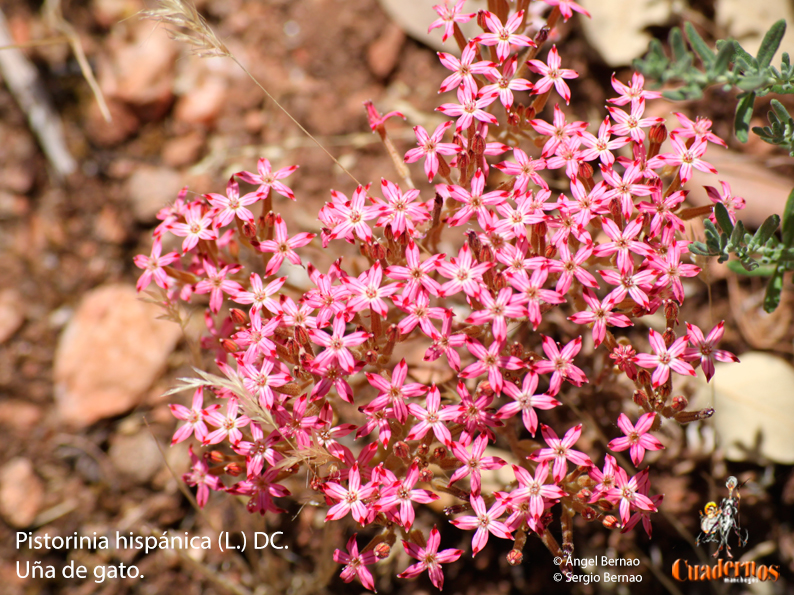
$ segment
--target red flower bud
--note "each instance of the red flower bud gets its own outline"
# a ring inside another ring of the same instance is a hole
[[[608,515],[604,517],[602,522],[603,526],[608,529],[615,529],[618,525],[618,519],[612,515]]]
[[[224,467],[224,471],[228,474],[235,477],[240,475],[243,471],[243,466],[239,463],[234,462],[228,464]]]
[[[379,559],[383,559],[387,558],[390,554],[391,548],[389,544],[384,542],[380,542],[374,549],[375,556]]]
[[[248,318],[247,314],[243,311],[239,309],[235,308],[231,308],[229,312],[230,316],[232,320],[235,324],[240,325],[247,323]]]
[[[512,549],[507,555],[507,561],[509,565],[514,566],[520,565],[523,561],[523,554],[520,550]]]
[[[684,395],[679,395],[674,397],[672,403],[672,409],[677,412],[682,411],[688,406],[688,400]]]
[[[401,459],[408,459],[409,455],[409,448],[406,442],[402,441],[397,441],[393,446],[393,451],[396,456]]]
[[[667,131],[666,127],[664,123],[659,123],[652,126],[649,131],[649,136],[650,140],[654,143],[661,144],[667,139]]]
[[[235,353],[239,351],[239,347],[233,340],[224,338],[220,340],[221,345],[226,352],[231,354]]]

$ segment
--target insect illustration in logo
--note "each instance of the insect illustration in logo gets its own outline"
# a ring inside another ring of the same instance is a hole
[[[709,502],[700,514],[701,533],[698,535],[697,542],[698,547],[702,543],[718,543],[718,550],[713,554],[716,558],[724,548],[729,558],[733,558],[728,540],[732,532],[736,534],[738,538],[739,547],[746,546],[749,535],[749,531],[740,527],[739,516],[739,508],[740,494],[737,486],[738,482],[736,478],[732,476],[725,482],[730,494],[722,500],[719,507],[713,502]]]

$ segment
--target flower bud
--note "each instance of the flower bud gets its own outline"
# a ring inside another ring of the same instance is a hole
[[[242,228],[243,235],[248,238],[251,239],[256,237],[256,231],[257,233],[256,227],[253,223],[249,222],[244,222]]]
[[[443,509],[445,515],[448,516],[461,513],[470,509],[469,505],[462,504],[464,505],[455,505],[449,506]]]
[[[228,353],[233,354],[239,351],[239,346],[231,339],[224,338],[220,340],[222,348]]]
[[[296,326],[294,330],[295,337],[295,341],[301,345],[306,345],[310,342],[310,337],[307,330],[302,326]]]
[[[669,348],[676,339],[676,335],[673,329],[668,327],[663,334],[663,339],[665,343],[665,346]]]
[[[592,491],[587,488],[582,488],[576,495],[577,499],[583,502],[588,502],[592,496]]]
[[[597,515],[596,511],[592,507],[588,506],[581,511],[581,515],[587,522],[591,521],[595,519]]]
[[[673,322],[677,322],[679,310],[678,305],[674,300],[665,300],[664,304],[665,314],[668,324],[672,326]]]
[[[510,347],[510,355],[518,358],[522,359],[524,355],[524,348],[522,344],[516,341],[516,342],[512,343]]]
[[[433,452],[432,459],[439,462],[444,460],[447,455],[447,449],[444,447],[436,447]]]
[[[483,263],[488,262],[493,262],[493,253],[492,249],[488,246],[483,246],[480,250],[478,260]]]
[[[225,461],[226,457],[223,453],[217,450],[213,450],[206,454],[205,455],[210,462],[215,463],[220,463]]]
[[[649,131],[649,136],[650,140],[654,143],[661,144],[667,139],[667,131],[666,127],[664,123],[659,123],[652,126]]]
[[[374,260],[382,260],[387,258],[387,249],[379,242],[376,241],[371,244],[370,249],[370,254]]]
[[[516,549],[512,549],[507,555],[507,561],[509,565],[514,566],[520,565],[523,561],[523,553]]]
[[[420,444],[417,448],[417,454],[423,457],[427,455],[429,451],[429,447],[428,445],[424,443],[420,443]]]
[[[682,411],[677,413],[673,418],[681,424],[685,424],[710,418],[714,413],[714,408],[708,408],[698,411]]]
[[[375,350],[367,350],[365,355],[364,360],[368,365],[373,365],[377,364],[378,359],[379,355]]]
[[[544,25],[538,32],[535,37],[534,40],[539,48],[548,38],[550,32],[550,28],[548,26]]]
[[[602,522],[603,526],[608,529],[615,529],[618,525],[618,519],[612,515],[608,515],[604,517]]]
[[[643,386],[651,384],[651,373],[644,369],[640,369],[637,374],[637,381]]]
[[[688,406],[688,400],[684,395],[679,395],[674,397],[672,401],[672,409],[677,412],[682,411]]]
[[[387,558],[390,554],[391,548],[389,544],[384,542],[380,542],[374,549],[375,556],[379,559],[383,559]]]
[[[511,111],[508,115],[508,125],[513,127],[517,127],[519,124],[521,120],[520,116],[516,113]]]
[[[419,480],[425,482],[431,482],[434,475],[431,469],[426,467],[420,470],[419,475]]]
[[[231,308],[229,312],[231,318],[234,323],[238,325],[242,325],[247,322],[248,318],[246,313],[240,309],[235,308]]]
[[[389,344],[394,344],[399,341],[401,334],[397,325],[392,323],[387,330],[387,340]]]
[[[640,390],[635,390],[632,397],[635,404],[640,407],[644,407],[647,403],[647,398],[644,392]]]
[[[587,179],[592,179],[593,175],[593,169],[590,164],[585,162],[585,163],[580,164],[579,171],[580,177]]]
[[[394,444],[393,449],[394,455],[401,459],[407,460],[409,456],[409,448],[406,442],[402,441],[399,441]]]
[[[236,477],[242,474],[243,468],[240,463],[233,462],[228,464],[224,467],[224,471],[229,475]]]
[[[479,156],[484,154],[486,145],[485,140],[482,135],[478,133],[474,137],[472,148],[474,154]]]
[[[275,223],[276,216],[274,212],[273,211],[269,211],[265,216],[265,226],[268,227],[274,227]]]

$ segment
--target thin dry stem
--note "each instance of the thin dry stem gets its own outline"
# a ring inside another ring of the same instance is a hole
[[[83,49],[79,36],[73,27],[62,16],[60,0],[47,0],[45,7],[45,14],[52,27],[62,33],[65,37],[69,44],[81,70],[82,75],[88,84],[94,96],[104,120],[109,123],[112,119],[108,106]]]
[[[290,120],[321,149],[358,185],[362,185],[335,157],[284,108],[238,59],[217,36],[207,22],[192,5],[182,0],[159,0],[158,8],[141,12],[143,17],[165,24],[168,34],[172,39],[185,43],[193,48],[194,53],[201,57],[225,57],[231,59]]]

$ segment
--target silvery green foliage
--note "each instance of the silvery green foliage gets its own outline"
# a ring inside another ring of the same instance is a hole
[[[739,91],[734,123],[736,137],[742,142],[747,142],[755,99],[771,93],[794,94],[794,67],[787,52],[782,55],[780,68],[775,68],[771,63],[786,30],[785,20],[774,23],[765,36],[755,58],[733,40],[717,40],[715,51],[707,44],[690,23],[685,23],[683,32],[678,27],[671,30],[669,40],[672,57],[667,57],[659,40],[652,40],[649,53],[642,59],[635,60],[634,67],[650,81],[665,83],[681,83],[681,87],[663,92],[664,97],[674,100],[688,100],[701,98],[705,87],[721,85],[726,92],[735,88]],[[706,241],[692,243],[691,252],[705,256],[716,256],[719,262],[726,262],[733,253],[738,259],[727,263],[730,269],[740,274],[770,277],[763,308],[769,313],[779,306],[784,274],[794,269],[794,190],[788,199],[782,219],[781,239],[775,235],[782,217],[771,215],[754,234],[749,234],[741,221],[733,223],[724,205],[716,204],[714,210],[716,225],[710,220],[704,221]],[[769,126],[753,128],[753,132],[767,143],[782,146],[794,157],[794,119],[780,102],[773,98],[768,116]],[[696,66],[696,56],[701,64]]]

